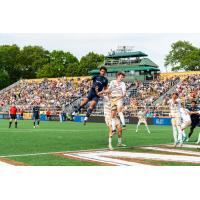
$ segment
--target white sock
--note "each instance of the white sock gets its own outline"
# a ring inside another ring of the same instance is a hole
[[[118,138],[118,143],[121,144],[122,142],[122,138]]]
[[[125,120],[124,116],[122,112],[120,112],[118,113],[121,121],[122,125],[125,125]]]
[[[177,131],[175,126],[171,126],[173,127],[173,133],[174,141],[176,144],[177,140]]]
[[[112,146],[112,139],[113,138],[109,137],[109,146]]]
[[[87,121],[88,119],[88,117],[86,117],[85,116],[84,121]]]
[[[111,120],[112,124],[112,130],[115,130],[116,128],[115,118],[112,118],[112,122]]]

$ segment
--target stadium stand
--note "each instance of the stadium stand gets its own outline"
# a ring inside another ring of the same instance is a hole
[[[10,104],[13,102],[18,106],[27,112],[31,112],[34,101],[40,99],[41,110],[45,110],[50,109],[52,113],[63,111],[69,113],[79,104],[81,100],[87,93],[91,85],[90,77],[64,77],[60,78],[38,79],[21,80],[5,89],[0,92],[0,112],[7,112]],[[126,85],[128,89],[128,96],[125,100],[125,106],[127,115],[135,115],[140,108],[144,106],[148,109],[149,117],[160,116],[168,116],[169,113],[167,104],[171,94],[175,91],[178,92],[181,99],[186,105],[195,99],[199,104],[200,90],[200,73],[192,72],[181,72],[179,73],[161,73],[160,76],[153,80],[147,81],[133,80],[135,81],[127,81]],[[93,114],[99,116],[103,115],[103,100],[100,101]]]

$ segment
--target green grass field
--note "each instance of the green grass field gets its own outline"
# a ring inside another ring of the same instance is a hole
[[[33,129],[32,121],[19,121],[17,130],[14,128],[14,124],[9,130],[8,125],[8,120],[0,120],[0,158],[7,158],[15,161],[22,162],[25,164],[35,166],[81,166],[98,165],[93,163],[82,161],[69,159],[51,154],[53,152],[59,152],[81,150],[107,148],[107,139],[108,137],[106,124],[101,123],[88,123],[85,127],[82,123],[68,122],[61,123],[53,121],[51,122],[41,122],[40,127],[41,128]],[[135,133],[136,125],[132,125],[127,125],[127,129],[123,133],[123,142],[129,147],[139,146],[143,145],[166,144],[173,142],[171,127],[169,126],[150,126],[151,132],[150,136],[143,125],[140,128],[139,133]],[[196,128],[190,142],[197,140],[198,128]],[[116,148],[117,138],[116,135],[113,139],[113,146]],[[38,155],[26,155],[28,154],[40,154]]]

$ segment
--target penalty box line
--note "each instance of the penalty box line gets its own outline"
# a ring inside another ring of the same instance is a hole
[[[32,156],[45,155],[52,154],[67,153],[76,153],[80,152],[95,151],[99,151],[110,150],[107,148],[101,148],[97,149],[93,149],[77,150],[64,151],[50,152],[35,153],[21,154],[5,155],[0,156],[0,158],[8,158],[15,157]],[[137,148],[146,147],[153,146],[168,145],[166,144],[157,144],[155,145],[149,145],[133,146]],[[132,148],[134,147],[123,147],[123,149],[127,149]],[[120,148],[115,148],[115,150],[119,149]]]

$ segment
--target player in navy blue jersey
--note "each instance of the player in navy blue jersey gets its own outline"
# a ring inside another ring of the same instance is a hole
[[[85,125],[88,119],[88,118],[91,114],[93,110],[97,104],[100,97],[98,94],[100,92],[108,87],[108,80],[105,76],[107,71],[106,67],[101,67],[99,71],[100,74],[96,76],[93,76],[92,79],[93,81],[92,86],[86,98],[83,99],[83,100],[73,114],[74,115],[78,113],[89,101],[90,103],[89,108],[87,110],[86,117],[85,115],[84,121],[84,125]]]
[[[39,128],[40,120],[40,106],[37,104],[35,104],[33,108],[33,120],[34,128]],[[37,124],[36,126],[36,122],[37,120]]]
[[[191,107],[187,110],[189,110],[189,112],[191,119],[192,124],[191,122],[191,124],[190,131],[188,135],[188,139],[185,141],[189,141],[190,138],[195,128],[195,127],[199,125],[200,117],[199,113],[200,109],[197,105],[196,101],[192,101],[191,103]]]

